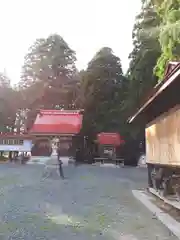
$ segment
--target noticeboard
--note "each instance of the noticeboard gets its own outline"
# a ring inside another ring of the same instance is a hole
[[[0,145],[0,151],[13,151],[26,152],[30,152],[32,147],[32,140],[27,139],[20,141],[19,145],[18,143],[12,144],[6,140],[7,141],[7,144],[5,144],[6,142],[1,142]]]

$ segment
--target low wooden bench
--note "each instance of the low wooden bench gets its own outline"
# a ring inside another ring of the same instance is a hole
[[[109,159],[104,157],[96,157],[98,158],[94,158],[95,162],[101,162],[102,164],[105,163],[115,163],[117,165],[121,165],[119,164],[124,163],[124,159],[122,158]]]

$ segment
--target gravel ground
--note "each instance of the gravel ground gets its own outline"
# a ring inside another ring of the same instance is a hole
[[[107,240],[177,240],[144,206],[133,197],[132,193],[132,189],[141,189],[146,187],[147,170],[127,167],[125,168],[118,168],[94,166],[81,166],[77,167],[71,166],[64,168],[66,179],[61,181],[55,169],[51,169],[51,175],[47,176],[43,174],[44,170],[42,165],[28,165],[24,166],[11,164],[0,164],[0,240],[12,239],[21,240],[19,239],[30,240],[43,239],[52,240],[61,239],[88,240],[93,239],[98,240],[102,239]]]

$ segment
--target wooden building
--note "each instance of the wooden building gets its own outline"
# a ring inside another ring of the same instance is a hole
[[[175,191],[177,194],[177,191],[173,189],[180,185],[180,124],[180,62],[170,62],[165,73],[164,79],[161,83],[157,84],[150,94],[146,100],[139,109],[129,120],[130,123],[136,122],[145,125],[146,147],[146,161],[148,165],[149,179],[149,186],[154,187],[158,189],[162,189],[164,194],[170,193]]]
[[[61,149],[61,155],[68,155],[69,150],[72,145],[72,138],[79,134],[82,124],[82,111],[78,110],[40,110],[38,114],[32,127],[29,132],[33,139],[32,155],[37,156],[51,156],[52,154],[56,155],[56,150],[59,145]]]

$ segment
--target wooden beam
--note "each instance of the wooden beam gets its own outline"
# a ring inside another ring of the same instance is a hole
[[[174,74],[170,76],[170,77],[157,91],[152,97],[148,99],[145,103],[133,116],[128,119],[128,122],[131,123],[136,119],[138,115],[139,115],[147,108],[149,104],[153,102],[157,96],[158,96],[166,89],[167,89],[168,86],[177,79],[178,76],[180,76],[180,69],[178,69]]]

